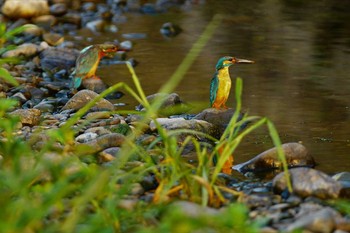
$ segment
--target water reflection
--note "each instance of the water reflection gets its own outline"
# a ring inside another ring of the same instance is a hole
[[[349,122],[350,68],[350,15],[347,11],[350,6],[350,1],[318,1],[308,2],[297,0],[224,1],[208,0],[204,6],[193,6],[190,11],[174,12],[158,15],[140,15],[133,13],[127,13],[128,22],[119,26],[118,38],[123,33],[146,33],[148,38],[135,40],[134,50],[128,54],[140,62],[136,69],[147,94],[155,93],[164,84],[180,63],[213,15],[218,13],[225,14],[225,19],[217,30],[214,36],[176,90],[188,102],[201,103],[200,108],[205,108],[209,101],[209,85],[217,59],[225,54],[255,60],[256,64],[252,66],[234,66],[231,70],[231,77],[241,76],[244,80],[243,107],[252,115],[266,116],[274,121],[284,141],[302,141],[314,156],[319,164],[318,168],[327,172],[350,170],[350,126]],[[251,158],[256,154],[271,146],[264,129],[247,139],[236,156],[236,161],[241,162]],[[131,83],[127,69],[119,64],[114,66],[100,69],[100,75],[111,84],[120,81]],[[168,20],[183,27],[183,32],[175,38],[166,39],[158,32],[161,25]],[[130,103],[129,108],[137,103],[128,96],[121,100]],[[116,35],[107,35],[102,38],[95,38],[94,41],[109,40]],[[232,93],[228,102],[235,105]]]

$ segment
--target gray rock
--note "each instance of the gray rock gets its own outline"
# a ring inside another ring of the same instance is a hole
[[[275,169],[279,170],[283,169],[283,165],[278,156],[276,148],[272,148],[258,155],[252,159],[244,163],[236,165],[232,168],[243,173],[250,172],[257,172],[270,170]],[[289,168],[305,166],[310,167],[314,167],[315,163],[314,159],[308,152],[306,148],[302,144],[298,143],[287,143],[282,145],[282,149],[283,149],[287,163]]]
[[[40,103],[34,106],[33,108],[36,109],[40,110],[42,113],[45,112],[53,112],[55,108],[53,104],[48,102],[40,102]]]
[[[2,55],[3,58],[20,57],[31,57],[36,55],[44,49],[42,47],[35,44],[29,43],[25,43],[21,45],[12,50],[10,50],[6,52]]]
[[[11,115],[18,116],[22,124],[25,125],[31,126],[38,125],[38,124],[40,121],[41,111],[37,109],[19,109],[12,112],[11,111]]]
[[[286,230],[288,232],[292,232],[298,229],[306,229],[312,231],[310,232],[325,233],[332,233],[335,228],[335,223],[331,209],[325,208],[316,212],[310,213],[306,215],[301,217],[288,226]]]
[[[120,47],[125,50],[131,50],[133,46],[133,45],[131,41],[127,40],[128,41],[124,41],[120,43]]]
[[[40,55],[41,61],[40,59],[40,64],[43,70],[47,72],[50,76],[57,72],[61,70],[66,70],[69,74],[71,71],[75,66],[75,62],[79,54],[79,51],[74,49],[60,48],[51,47],[49,48],[44,50]]]
[[[170,22],[167,22],[163,24],[160,30],[160,33],[166,37],[174,37],[178,35],[182,30],[179,26]]]
[[[78,110],[86,105],[90,101],[98,96],[98,94],[90,90],[81,90],[72,97],[66,104],[62,109],[63,110],[71,109]],[[99,100],[92,109],[97,111],[106,110],[112,111],[115,109],[114,105],[110,102],[104,99]]]
[[[260,207],[262,207],[271,206],[272,202],[272,199],[270,195],[260,195],[255,194],[251,195],[246,195],[242,198],[242,202],[247,205],[248,208],[253,209]]]
[[[30,18],[42,15],[46,15],[49,14],[49,8],[48,1],[46,0],[27,0],[23,1],[13,0],[6,0],[6,1],[3,5],[1,10],[3,14],[10,18],[16,19],[21,18]]]
[[[171,118],[173,119],[165,118],[157,118],[156,121],[164,128],[168,130],[186,129],[193,130],[204,133],[210,135],[214,137],[219,137],[218,131],[216,127],[210,123],[200,120],[186,120],[183,118]],[[150,128],[153,132],[157,129],[154,121],[153,119],[150,123]]]
[[[175,201],[169,206],[169,210],[171,211],[175,209],[179,210],[185,216],[191,217],[192,218],[196,218],[202,216],[214,216],[219,214],[220,212],[216,209],[208,207],[205,207],[195,203],[187,201]]]
[[[305,197],[312,196],[322,199],[336,198],[339,196],[341,188],[342,188],[340,183],[332,179],[331,177],[324,173],[310,168],[295,168],[289,170],[292,185],[293,189],[293,193],[301,197]],[[287,184],[284,173],[284,172],[277,175],[273,180],[273,188],[275,193],[280,193],[287,189]]]

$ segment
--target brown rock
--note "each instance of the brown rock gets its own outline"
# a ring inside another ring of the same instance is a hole
[[[20,109],[13,111],[11,114],[19,117],[22,124],[25,125],[31,126],[38,125],[39,121],[40,121],[41,111],[37,109]]]
[[[194,119],[207,121],[208,122],[212,124],[217,126],[220,130],[222,134],[231,120],[234,114],[235,110],[231,108],[227,109],[220,110],[213,108],[209,108],[204,110],[200,113],[195,116]],[[238,122],[239,121],[243,118],[241,113],[238,118]],[[248,122],[247,122],[241,127],[245,127]]]
[[[66,104],[62,109],[63,110],[71,109],[78,110],[83,107],[92,100],[98,96],[100,96],[98,94],[90,90],[81,90],[72,97]],[[114,105],[110,102],[104,99],[102,99],[96,103],[92,108],[92,109],[97,111],[102,110],[107,110],[112,111],[115,109]]]
[[[36,55],[44,49],[42,47],[35,44],[29,43],[25,43],[21,45],[12,50],[10,50],[6,52],[1,56],[5,58],[14,57],[31,57]]]
[[[243,173],[252,171],[253,172],[257,172],[270,170],[277,169],[281,170],[283,167],[283,165],[277,154],[277,150],[275,147],[263,152],[252,159],[244,163],[236,165],[233,168],[238,171]],[[292,168],[293,167],[302,167],[300,166],[314,167],[315,163],[314,159],[308,152],[305,146],[299,143],[286,143],[282,145],[282,149],[283,149],[288,167]]]
[[[105,135],[104,135],[97,138],[86,143],[84,144],[91,147],[91,153],[96,153],[108,148],[113,147],[118,147],[122,145],[125,140],[125,136],[121,134],[117,133],[113,133]]]
[[[74,49],[60,48],[51,47],[49,48],[44,50],[40,55],[40,64],[43,70],[45,71],[50,75],[51,75],[63,69],[65,69],[69,74],[75,65],[76,60],[79,54],[79,51]]]
[[[10,18],[18,19],[19,18],[30,18],[38,16],[43,15],[49,14],[49,8],[48,1],[46,0],[27,0],[23,1],[15,0],[6,0],[1,9],[3,14]]]

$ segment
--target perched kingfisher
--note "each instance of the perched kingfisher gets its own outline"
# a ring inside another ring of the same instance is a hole
[[[223,108],[227,110],[226,102],[229,96],[231,87],[231,79],[229,73],[229,67],[234,64],[251,64],[255,62],[253,61],[226,56],[219,59],[216,65],[216,71],[211,81],[210,88],[210,105],[212,108],[219,109]]]
[[[75,70],[72,75],[73,77],[73,88],[75,89],[79,88],[81,84],[83,79],[91,78],[95,78],[100,79],[95,74],[101,58],[105,56],[111,56],[115,55],[113,54],[118,51],[118,47],[113,44],[97,44],[95,45],[91,45],[81,50],[81,51],[76,61],[76,65]]]

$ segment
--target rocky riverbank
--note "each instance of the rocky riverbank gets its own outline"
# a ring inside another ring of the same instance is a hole
[[[3,65],[20,84],[17,88],[4,82],[0,83],[0,97],[18,100],[18,106],[9,114],[19,117],[20,121],[16,135],[26,141],[35,149],[43,148],[50,139],[47,135],[48,130],[61,128],[83,107],[100,94],[85,88],[73,94],[70,88],[71,76],[81,45],[73,41],[64,40],[66,32],[74,35],[78,28],[84,27],[95,32],[114,31],[119,30],[114,23],[123,18],[123,11],[134,11],[146,13],[166,11],[170,7],[186,7],[192,1],[158,1],[154,4],[141,4],[136,1],[110,1],[106,4],[93,2],[67,1],[50,1],[41,0],[20,2],[7,0],[0,3],[2,7],[1,21],[6,22],[9,29],[29,23],[34,25],[10,42],[18,47],[0,54],[2,58],[22,57],[22,62],[18,64],[7,64]],[[283,173],[276,175],[282,168],[282,164],[278,158],[275,148],[264,152],[245,163],[233,166],[233,174],[220,173],[220,178],[228,188],[241,192],[237,200],[247,205],[250,219],[265,221],[260,232],[277,232],[282,231],[291,232],[300,228],[305,232],[350,232],[350,221],[348,215],[332,205],[334,200],[348,197],[349,173],[339,173],[332,177],[312,168],[317,165],[315,160],[304,145],[293,142],[282,145],[289,168],[294,192],[289,194]],[[161,95],[166,99],[161,109],[165,110],[162,116],[157,118],[141,119],[139,114],[116,114],[117,107],[109,99],[103,98],[76,122],[72,127],[75,131],[73,146],[88,147],[88,154],[94,155],[94,163],[103,167],[119,159],[121,147],[128,135],[141,128],[142,132],[138,131],[135,140],[147,150],[147,146],[157,142],[158,133],[155,121],[168,131],[180,129],[197,131],[219,139],[234,113],[233,109],[224,110],[206,109],[194,115],[186,115],[187,104],[175,93],[170,94],[157,94],[147,97],[151,103],[155,96]],[[153,176],[147,175],[139,182],[135,183],[130,195],[120,204],[120,208],[131,209],[139,202],[151,202],[154,196],[153,192],[159,184]],[[205,214],[212,215],[218,214],[225,206],[218,209],[203,207],[191,202],[183,201],[176,201],[171,204],[176,206],[189,216]],[[125,62],[125,56],[132,47],[131,41],[112,41],[125,50],[108,62]],[[275,171],[274,177],[269,180],[256,178],[258,173]],[[127,165],[140,167],[145,162],[140,158],[135,158]],[[189,146],[182,154],[184,161],[195,149]],[[214,143],[198,135],[197,139],[214,148]],[[225,192],[225,198],[230,201],[236,201],[237,197]],[[64,150],[65,145],[58,143],[54,145],[57,150]],[[129,110],[143,111],[143,106],[134,106]],[[61,156],[51,153],[50,159],[59,160]],[[161,163],[162,151],[156,151],[158,158]],[[135,59],[128,59],[135,65]]]

